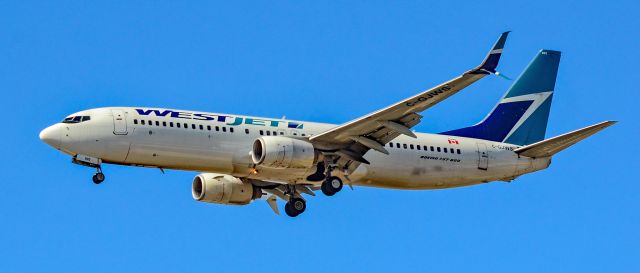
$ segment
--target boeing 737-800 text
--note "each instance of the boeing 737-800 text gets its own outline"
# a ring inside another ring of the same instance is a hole
[[[114,107],[85,110],[71,115],[42,131],[39,136],[44,142],[72,157],[72,162],[97,169],[92,181],[97,184],[105,180],[100,166],[105,163],[122,165],[199,171],[192,183],[193,199],[209,203],[243,205],[257,199],[264,199],[278,213],[277,199],[285,200],[285,212],[290,216],[297,216],[306,210],[305,196],[313,196],[318,189],[330,197],[339,192],[344,182],[351,186],[364,186],[400,189],[440,189],[473,185],[493,181],[510,181],[521,175],[548,168],[554,154],[615,123],[607,121],[552,138],[544,139],[561,54],[557,51],[541,50],[489,114],[479,123],[468,127],[435,134],[416,133],[410,129],[423,119],[419,113],[433,106],[489,74],[497,74],[496,70],[508,33],[504,32],[480,65],[451,80],[385,108],[340,125],[213,113],[142,107]]]

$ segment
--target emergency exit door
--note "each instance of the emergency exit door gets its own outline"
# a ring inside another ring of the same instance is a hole
[[[122,110],[112,110],[114,126],[114,134],[119,135],[126,135],[127,133],[127,125],[125,112]]]
[[[478,169],[485,170],[489,169],[488,168],[488,164],[489,158],[488,151],[485,143],[479,143],[477,144],[478,152]]]

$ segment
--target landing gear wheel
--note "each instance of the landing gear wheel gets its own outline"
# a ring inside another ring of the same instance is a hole
[[[330,177],[322,183],[321,188],[322,192],[326,195],[329,196],[333,196],[343,188],[343,183],[342,181],[339,177],[333,176],[331,177]]]
[[[303,199],[299,198],[292,198],[290,201],[285,204],[285,211],[287,215],[291,217],[295,217],[302,213],[306,210],[306,203]]]
[[[94,174],[92,178],[94,184],[99,184],[105,180],[105,175],[101,172],[97,172],[99,173]]]

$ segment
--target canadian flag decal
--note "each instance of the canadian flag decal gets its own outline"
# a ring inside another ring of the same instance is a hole
[[[455,139],[448,139],[448,143],[451,144],[459,144],[459,141]]]

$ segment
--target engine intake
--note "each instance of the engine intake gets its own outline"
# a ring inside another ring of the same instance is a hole
[[[234,176],[214,173],[202,173],[195,177],[192,184],[192,195],[195,200],[204,202],[222,204],[244,205],[250,203],[252,200],[260,197],[262,193],[261,189],[256,189],[252,184],[243,182]]]
[[[284,169],[285,168],[303,168],[301,169],[311,168],[317,162],[318,154],[312,144],[306,141],[287,137],[277,136],[267,136],[256,139],[253,144],[252,155],[252,159],[253,163],[264,167]]]

